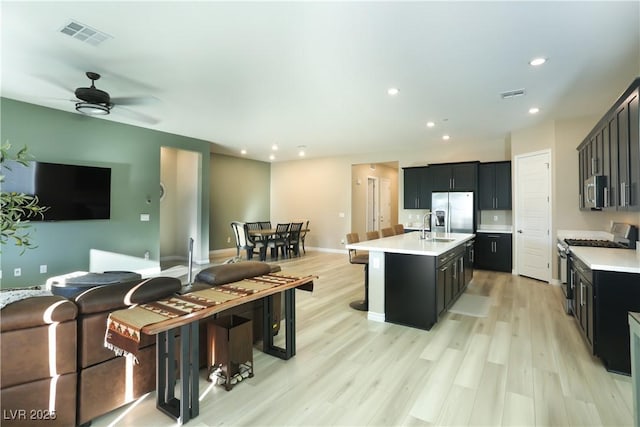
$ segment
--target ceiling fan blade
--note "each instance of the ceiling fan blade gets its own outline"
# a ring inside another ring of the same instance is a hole
[[[111,102],[116,105],[146,105],[155,104],[160,102],[158,98],[151,96],[141,96],[139,97],[112,97]]]
[[[75,89],[72,88],[65,83],[53,77],[45,75],[38,74],[33,76],[52,85],[57,87],[69,93],[73,94]]]
[[[160,120],[142,113],[132,110],[128,108],[116,105],[112,110],[112,112],[126,116],[134,120],[146,123],[152,125],[159,124]]]

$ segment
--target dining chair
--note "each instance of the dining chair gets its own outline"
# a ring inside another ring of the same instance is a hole
[[[399,224],[396,224],[392,227],[394,231],[395,235],[399,235],[404,234],[404,228],[403,224]]]
[[[380,231],[380,233],[382,237],[387,237],[395,235],[394,231],[392,227],[385,227],[387,228],[382,228]]]
[[[363,311],[368,311],[368,276],[369,254],[365,251],[358,251],[355,249],[348,249],[349,261],[352,264],[357,264],[364,265],[364,278],[365,292],[364,299],[353,301],[349,303],[350,307],[356,310]],[[346,235],[347,244],[359,243],[359,234],[353,232]]]
[[[249,232],[254,231],[260,231],[261,229],[260,224],[257,222],[247,222],[246,224],[249,231]],[[249,234],[248,235],[248,239],[251,241],[260,241],[264,240],[262,236],[256,236]]]
[[[302,246],[303,252],[305,254],[306,254],[305,243],[305,239],[307,234],[309,230],[309,220],[307,220],[305,225],[301,233],[301,237],[300,238]]]
[[[291,257],[290,254],[292,252],[298,257],[300,256],[301,234],[303,223],[301,222],[295,222],[290,224],[289,232],[287,238],[287,243],[286,247],[289,257]]]
[[[286,250],[289,229],[290,223],[280,223],[276,225],[275,233],[269,239],[267,245],[271,250],[271,258],[275,257],[276,261],[278,258],[278,249],[280,249],[284,258],[288,257],[287,256],[287,248]]]
[[[231,225],[236,241],[237,256],[240,256],[240,250],[246,250],[247,259],[251,260],[255,249],[259,249],[262,259],[262,255],[266,249],[262,243],[255,242],[250,240],[249,237],[248,227],[246,223],[241,222],[237,221],[232,221]]]
[[[260,229],[270,229],[272,228],[271,221],[263,221],[259,222]]]
[[[376,230],[372,230],[374,231],[367,231],[366,234],[366,240],[372,240],[380,238],[379,232]]]

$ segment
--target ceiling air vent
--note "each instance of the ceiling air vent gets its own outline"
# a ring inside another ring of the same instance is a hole
[[[520,96],[523,96],[525,93],[525,89],[523,88],[524,89],[520,89],[508,91],[501,93],[500,95],[502,99],[508,99]]]
[[[111,36],[103,32],[102,32],[83,24],[73,20],[60,29],[60,32],[76,39],[90,44],[96,46],[100,44],[108,39],[112,38]]]

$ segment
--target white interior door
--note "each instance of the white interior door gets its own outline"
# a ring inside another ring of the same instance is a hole
[[[380,205],[379,221],[380,229],[392,226],[391,225],[391,183],[390,179],[386,178],[380,178],[380,188],[379,207]]]
[[[516,216],[515,236],[516,242],[516,262],[517,274],[549,282],[551,275],[550,261],[552,246],[550,232],[551,227],[550,184],[550,151],[545,151],[516,156],[515,161],[516,180],[515,184]]]
[[[378,230],[378,190],[378,179],[374,177],[368,177],[367,182],[367,223],[366,231],[371,231]]]

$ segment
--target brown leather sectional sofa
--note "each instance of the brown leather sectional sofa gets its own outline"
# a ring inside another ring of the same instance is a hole
[[[184,293],[281,270],[277,267],[256,260],[216,266],[200,272],[192,286],[183,287],[178,279],[163,277],[109,285],[92,288],[70,300],[60,296],[44,296],[29,298],[8,305],[0,311],[0,402],[2,417],[0,424],[4,426],[65,426],[88,425],[93,419],[128,403],[147,393],[155,390],[156,374],[155,335],[143,338],[143,348],[138,357],[139,364],[134,364],[130,358],[118,357],[103,346],[108,313],[132,305],[161,299],[176,293]],[[237,314],[254,320],[254,342],[262,338],[262,302],[256,301],[226,311],[220,314]],[[204,319],[201,329],[200,361],[203,367],[206,360],[206,324]],[[280,299],[276,298],[276,312],[280,313]],[[274,323],[274,328],[279,328],[279,317]]]

